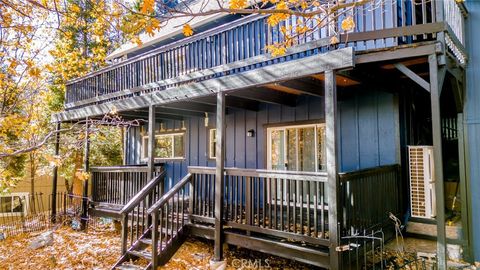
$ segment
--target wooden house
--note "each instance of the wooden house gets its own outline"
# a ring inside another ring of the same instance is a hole
[[[145,257],[153,268],[166,262],[188,234],[215,240],[215,260],[221,260],[223,242],[297,260],[328,269],[339,269],[342,264],[342,238],[358,231],[392,227],[389,212],[401,219],[415,207],[427,207],[423,201],[420,206],[411,203],[411,190],[419,188],[410,181],[412,172],[408,145],[430,145],[434,180],[433,215],[425,218],[437,221],[439,267],[445,269],[446,249],[444,188],[444,165],[454,152],[458,162],[464,156],[462,120],[464,97],[464,70],[467,60],[464,31],[467,9],[461,1],[383,0],[356,6],[351,12],[356,24],[352,31],[337,34],[338,43],[332,44],[332,37],[346,14],[330,19],[326,26],[298,40],[284,55],[273,57],[264,48],[281,39],[280,27],[269,27],[263,15],[217,15],[192,23],[196,33],[187,38],[171,27],[139,47],[127,46],[112,54],[112,65],[68,82],[64,111],[54,115],[54,121],[58,123],[100,118],[114,110],[124,119],[145,119],[144,125],[127,129],[125,137],[125,164],[106,168],[88,168],[88,142],[85,168],[92,173],[85,190],[91,189],[91,214],[111,216],[122,220],[122,256],[116,266],[132,258]],[[466,198],[465,171],[457,168],[456,176],[462,198]],[[462,217],[465,235],[460,243],[469,251],[467,210]],[[295,26],[297,17],[282,24]]]

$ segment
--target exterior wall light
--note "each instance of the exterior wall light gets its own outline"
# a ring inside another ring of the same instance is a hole
[[[255,135],[255,131],[252,129],[251,129],[247,131],[247,137],[254,137]]]

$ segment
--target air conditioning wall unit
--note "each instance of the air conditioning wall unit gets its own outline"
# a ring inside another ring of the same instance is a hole
[[[436,216],[435,193],[435,178],[434,167],[433,146],[408,146],[409,168],[410,191],[411,213],[411,217],[426,218],[433,218]]]

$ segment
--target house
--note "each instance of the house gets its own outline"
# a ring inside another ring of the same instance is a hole
[[[346,259],[342,255],[344,237],[359,231],[392,228],[389,212],[401,219],[409,214],[416,223],[435,223],[440,269],[446,269],[446,214],[444,184],[446,180],[456,183],[460,198],[467,198],[467,176],[464,165],[465,147],[463,122],[464,94],[464,72],[468,57],[465,47],[466,38],[463,28],[468,12],[464,3],[453,0],[437,1],[419,0],[415,2],[386,0],[374,7],[372,3],[356,6],[351,14],[357,23],[352,31],[338,34],[339,44],[332,44],[333,29],[339,29],[345,14],[331,19],[326,26],[299,40],[283,55],[275,57],[264,50],[266,46],[281,40],[280,27],[268,27],[265,16],[217,15],[191,22],[197,34],[185,38],[173,24],[140,46],[125,45],[111,55],[112,65],[71,81],[67,86],[65,110],[53,116],[58,127],[64,122],[101,118],[113,111],[124,120],[143,119],[146,124],[126,129],[125,164],[106,168],[89,168],[87,139],[85,169],[91,172],[91,179],[85,182],[85,194],[91,188],[92,207],[89,214],[115,217],[122,221],[122,256],[115,267],[128,260],[142,257],[147,259],[151,268],[166,262],[188,234],[215,240],[215,260],[222,260],[222,243],[229,243],[331,269],[340,269]],[[472,251],[467,203],[462,203],[460,225],[463,232],[459,241],[468,260]],[[294,28],[297,18],[283,23]]]

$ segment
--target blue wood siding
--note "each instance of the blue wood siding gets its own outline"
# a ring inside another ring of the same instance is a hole
[[[480,228],[476,225],[480,224],[480,167],[479,163],[480,157],[480,63],[480,50],[477,48],[480,41],[480,33],[477,28],[480,24],[480,2],[473,0],[467,0],[466,4],[469,11],[469,16],[466,25],[466,47],[469,51],[469,60],[467,68],[467,79],[465,113],[465,127],[467,131],[466,149],[469,155],[469,164],[467,164],[470,176],[467,185],[467,191],[471,197],[471,211],[469,214],[472,226],[470,227],[473,241],[474,255],[474,261],[480,261]]]
[[[395,163],[399,162],[399,147],[398,104],[394,95],[389,93],[378,91],[362,91],[350,98],[339,103],[340,152],[341,170],[348,171]],[[230,109],[226,119],[227,123],[226,138],[226,166],[244,168],[266,168],[266,124],[300,122],[310,120],[324,121],[324,100],[320,98],[301,96],[296,107],[292,107],[270,104],[262,104],[258,112],[235,109]],[[209,115],[209,127],[205,127],[204,118],[193,117],[185,119],[186,133],[186,160],[166,162],[169,186],[186,174],[188,166],[215,166],[215,160],[208,159],[208,151],[209,129],[215,127],[215,115]],[[129,133],[128,140],[129,145],[127,163],[136,164],[140,162],[141,146],[139,128],[132,128]],[[162,120],[166,129],[181,128],[181,121]],[[246,132],[251,129],[255,130],[255,137],[247,137]]]

